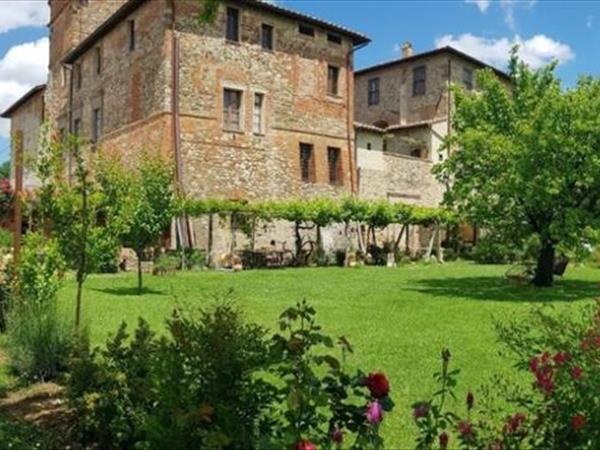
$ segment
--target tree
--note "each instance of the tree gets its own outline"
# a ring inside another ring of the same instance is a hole
[[[10,179],[10,174],[11,164],[9,159],[1,164],[0,165],[0,179]]]
[[[118,214],[111,214],[111,220],[115,220],[118,216],[123,230],[120,234],[123,244],[134,249],[138,260],[138,293],[142,294],[142,261],[146,248],[157,245],[162,234],[170,225],[175,213],[175,205],[172,181],[173,176],[170,165],[158,157],[152,157],[148,155],[142,155],[138,170],[129,174],[124,169],[121,176],[125,179],[125,183],[121,183],[122,188],[120,193],[115,193],[115,202],[120,205]]]
[[[446,141],[447,149],[456,149],[447,160],[436,168],[437,176],[451,185],[445,200],[468,218],[495,234],[520,246],[533,236],[540,243],[533,282],[537,286],[551,286],[556,252],[573,250],[584,244],[584,234],[596,225],[599,215],[600,185],[600,81],[584,77],[572,88],[563,90],[555,74],[556,62],[538,70],[533,70],[517,58],[514,48],[509,65],[512,88],[508,87],[489,70],[478,73],[478,92],[467,92],[456,88],[456,111],[453,118],[454,132]]]
[[[90,148],[75,136],[70,136],[62,142],[48,137],[42,140],[37,165],[37,173],[41,183],[39,190],[39,203],[43,229],[56,237],[62,254],[70,267],[75,270],[77,283],[75,325],[77,331],[79,331],[81,319],[83,284],[88,274],[94,270],[100,257],[106,250],[105,242],[109,241],[116,242],[110,231],[110,227],[105,227],[101,220],[105,213],[106,205],[105,198],[94,176],[94,154],[85,150]],[[70,161],[71,169],[67,169],[65,161]]]

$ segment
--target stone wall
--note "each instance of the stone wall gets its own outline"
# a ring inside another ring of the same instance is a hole
[[[23,151],[23,187],[26,189],[35,187],[40,184],[35,172],[35,167],[36,159],[40,137],[41,128],[44,118],[44,92],[43,90],[36,93],[24,103],[15,111],[11,114],[11,152],[15,152],[15,146],[20,144]],[[15,181],[14,164],[11,164],[11,180]],[[11,153],[11,161],[15,161],[14,154]]]

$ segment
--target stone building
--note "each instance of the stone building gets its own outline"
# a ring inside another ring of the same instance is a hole
[[[451,47],[446,47],[413,55],[411,43],[404,43],[401,58],[355,71],[355,116],[358,192],[361,197],[371,199],[380,198],[427,206],[436,206],[442,201],[445,187],[436,180],[431,172],[434,164],[445,159],[448,153],[442,149],[443,138],[452,132],[451,117],[454,102],[448,87],[452,84],[459,84],[470,90],[476,88],[474,75],[477,70],[488,68],[492,70],[503,80],[509,83],[509,75]],[[424,239],[415,228],[412,232],[413,252],[417,252]]]
[[[50,69],[42,118],[47,118],[56,136],[70,132],[90,140],[95,151],[117,154],[134,167],[141,154],[162,153],[175,161],[177,184],[186,195],[196,198],[214,197],[243,200],[348,195],[357,189],[354,164],[353,57],[355,51],[370,41],[365,36],[334,24],[269,3],[256,0],[230,0],[219,2],[215,22],[204,24],[198,20],[202,3],[196,0],[50,0]],[[206,223],[196,223],[188,237],[199,246],[206,247]],[[13,115],[13,132],[18,132],[19,120]],[[29,103],[31,98],[22,98],[21,103]]]

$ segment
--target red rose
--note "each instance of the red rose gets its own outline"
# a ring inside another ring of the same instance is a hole
[[[461,421],[458,425],[458,430],[462,436],[464,438],[468,440],[472,439],[473,437],[473,431],[472,424],[468,421]]]
[[[365,384],[374,398],[381,399],[387,396],[389,393],[390,388],[388,379],[384,374],[379,372],[369,374],[365,381]]]
[[[446,449],[448,444],[449,438],[448,434],[444,431],[439,436],[439,440],[440,448],[443,450],[445,450]]]
[[[581,379],[583,375],[583,371],[580,367],[576,366],[572,368],[571,373],[572,378],[576,380],[580,380]]]
[[[563,365],[563,364],[571,359],[569,354],[564,352],[559,352],[555,354],[553,358],[556,365],[559,366]]]
[[[581,414],[577,414],[571,418],[571,426],[574,431],[578,431],[584,427],[586,423],[586,417]]]
[[[295,445],[294,450],[317,450],[317,448],[313,443],[308,440],[300,440],[302,441],[298,441]]]

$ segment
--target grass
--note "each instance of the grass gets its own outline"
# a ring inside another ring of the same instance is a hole
[[[176,304],[199,307],[212,303],[213,298],[232,289],[249,318],[274,329],[279,312],[297,300],[305,298],[317,309],[319,321],[332,336],[346,335],[356,348],[350,364],[367,371],[380,369],[389,375],[397,409],[382,426],[389,448],[409,447],[414,436],[410,404],[429,395],[433,388],[432,375],[439,367],[439,351],[447,346],[453,353],[453,364],[461,369],[458,394],[461,401],[467,389],[476,389],[496,372],[513,378],[512,362],[498,354],[499,347],[493,329],[493,321],[522,316],[534,305],[553,305],[557,310],[579,307],[597,296],[600,271],[590,268],[569,269],[564,279],[549,289],[512,285],[503,278],[506,266],[478,266],[464,261],[442,265],[408,265],[395,269],[368,267],[357,269],[289,269],[235,273],[219,272],[188,272],[166,277],[145,276],[145,295],[136,295],[135,274],[92,276],[86,281],[83,311],[93,344],[102,344],[123,320],[133,326],[140,315],[159,330]],[[73,313],[75,285],[68,282],[61,294],[62,305]]]

